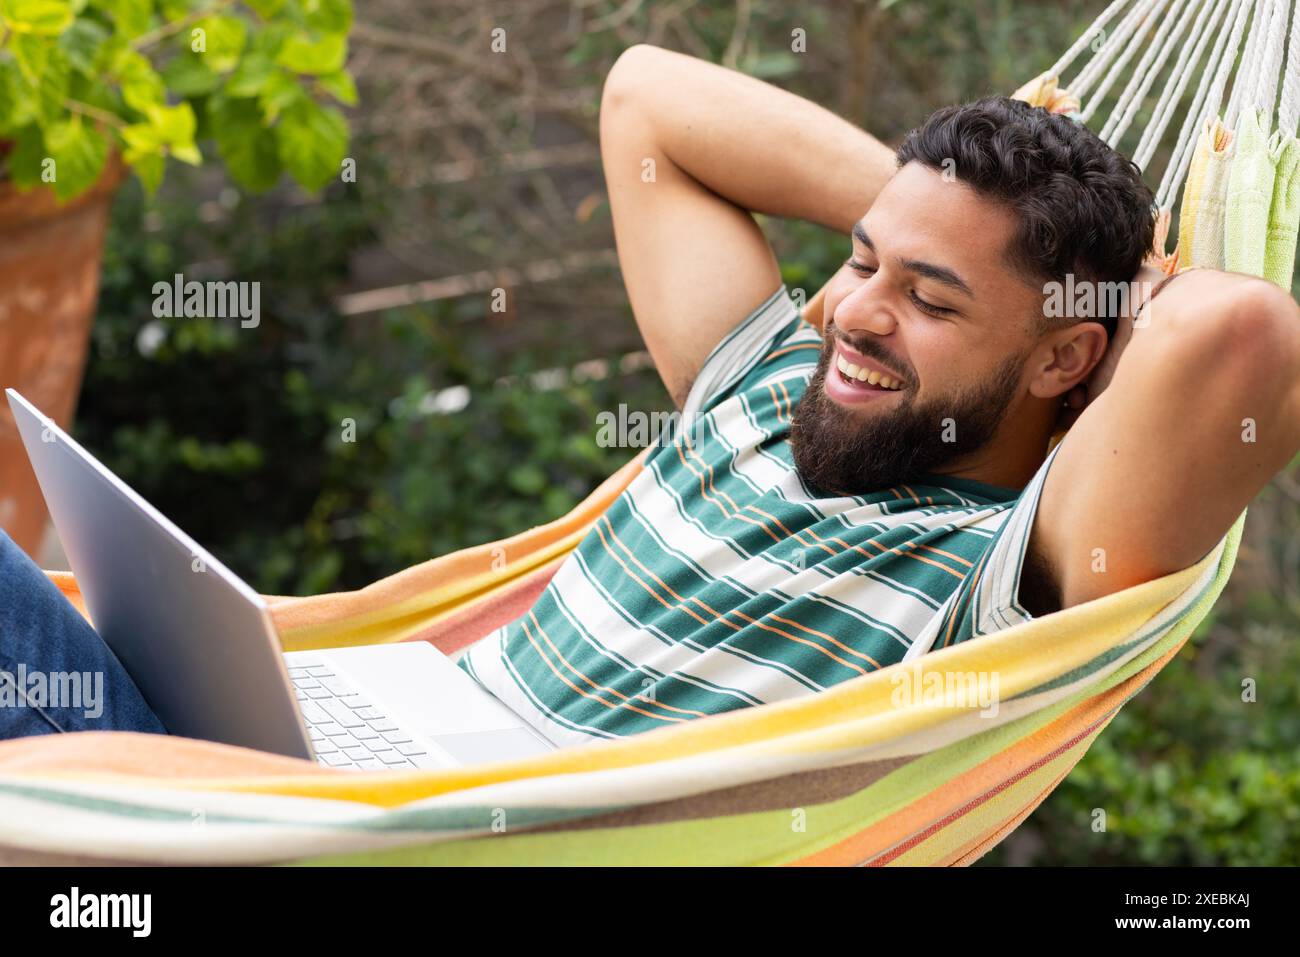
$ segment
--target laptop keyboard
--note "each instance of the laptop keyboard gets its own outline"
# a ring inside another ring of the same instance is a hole
[[[319,763],[329,767],[363,770],[387,769],[398,770],[442,765],[428,754],[428,749],[367,700],[330,666],[322,662],[314,663],[297,657],[287,669]]]

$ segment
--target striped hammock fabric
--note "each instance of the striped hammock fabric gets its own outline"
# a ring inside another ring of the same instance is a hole
[[[816,695],[712,716],[615,741],[564,749],[529,760],[442,771],[347,772],[219,744],[158,736],[102,732],[0,741],[0,863],[727,864],[965,865],[1003,840],[1062,781],[1121,707],[1175,655],[1221,593],[1235,563],[1245,512],[1219,546],[1194,567],[837,685]],[[1297,224],[1295,121],[1300,100],[1294,32],[1276,128],[1269,132],[1289,4],[1268,0],[1193,0],[1166,10],[1170,0],[1115,0],[1052,68],[1017,92],[1018,97],[1087,122],[1123,70],[1151,38],[1102,133],[1113,146],[1121,141],[1157,75],[1183,43],[1132,157],[1145,170],[1193,75],[1202,76],[1156,197],[1163,224],[1152,257],[1170,269],[1230,263],[1289,287]],[[616,472],[567,516],[508,539],[434,559],[354,592],[303,598],[269,598],[286,651],[422,639],[453,655],[525,612],[584,534],[644,467],[644,452]],[[1218,113],[1228,74],[1252,11],[1252,28],[1226,115]],[[997,708],[963,695],[971,678],[997,678]],[[1171,204],[1185,181],[1176,250],[1163,249]],[[1068,85],[1059,82],[1070,62],[1090,45],[1096,55]],[[804,319],[820,328],[823,289],[805,306]],[[80,608],[75,580],[50,575]],[[1103,43],[1098,31],[1119,16]]]
[[[346,772],[209,742],[113,732],[43,736],[0,743],[0,863],[645,864],[966,864],[978,858],[1023,820],[1064,777],[1122,705],[1175,654],[1221,592],[1235,561],[1244,512],[1219,550],[1173,575],[835,686],[817,695],[715,716],[613,742],[556,751],[527,761],[432,772]],[[274,601],[274,613],[287,648],[320,648],[358,641],[430,640],[450,654],[529,607],[564,555],[642,467],[644,453],[622,468],[567,517],[499,543],[438,558],[353,593]],[[999,700],[996,712],[936,691],[956,675],[997,675]],[[80,596],[68,575],[51,576],[76,604]],[[502,547],[511,561],[493,571],[493,549]]]

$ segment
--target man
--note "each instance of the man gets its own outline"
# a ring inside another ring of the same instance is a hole
[[[558,744],[622,736],[803,694],[1187,567],[1217,549],[1243,508],[1300,447],[1300,310],[1286,294],[1259,278],[1194,269],[1167,283],[1140,316],[1050,317],[1050,286],[1149,282],[1160,274],[1138,268],[1152,245],[1152,197],[1134,166],[1073,120],[997,98],[935,113],[893,155],[873,137],[805,100],[751,78],[686,56],[643,45],[626,50],[607,77],[601,111],[602,153],[625,284],[643,338],[685,422],[564,564],[530,613],[474,646],[460,664]],[[810,220],[851,236],[850,254],[824,296],[822,335],[800,320],[752,212]],[[1048,442],[1062,417],[1078,419],[1049,456]]]
[[[460,665],[559,745],[633,734],[739,708],[791,698],[1184,568],[1214,552],[1243,508],[1300,447],[1300,309],[1264,280],[1197,269],[1176,278],[1138,313],[1057,317],[1047,306],[1051,283],[1106,284],[1151,277],[1138,269],[1152,242],[1151,196],[1133,166],[1073,121],[997,98],[937,112],[893,154],[872,137],[815,105],[741,74],[645,45],[620,56],[602,95],[601,141],[620,257],[635,319],[685,422],[590,532],[528,613],[474,646]],[[816,329],[801,320],[751,211],[808,219],[851,236],[851,254],[830,284]],[[52,639],[82,661],[98,640],[25,559],[0,537],[0,619],[26,623],[26,646],[1,652],[46,654]],[[92,725],[77,716],[37,715],[15,733],[106,727],[151,731],[133,686],[98,645],[107,717]],[[1078,419],[1049,455],[1049,438],[1063,417]]]

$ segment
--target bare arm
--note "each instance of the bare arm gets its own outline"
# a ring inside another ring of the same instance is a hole
[[[1030,541],[1029,552],[1050,567],[1065,608],[1196,564],[1212,549],[1251,500],[1300,451],[1300,309],[1287,293],[1260,278],[1199,268],[1175,277],[1151,300],[1136,328],[1124,321],[1113,345],[1123,351],[1101,366],[1102,381],[1088,384],[1093,397],[1067,435],[1046,478]]]
[[[648,45],[635,45],[621,55],[607,77],[601,102],[601,148],[622,272],[637,323],[669,393],[680,407],[710,350],[781,285],[775,256],[750,212],[808,220],[846,234],[869,207],[894,170],[893,152],[873,137],[817,105],[764,82],[701,60]]]

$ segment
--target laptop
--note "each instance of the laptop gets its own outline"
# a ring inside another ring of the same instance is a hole
[[[268,607],[260,595],[148,503],[15,390],[5,393],[54,523],[96,629],[170,733],[317,761],[324,766],[357,770],[445,768],[529,757],[557,747],[426,641],[284,653]]]

